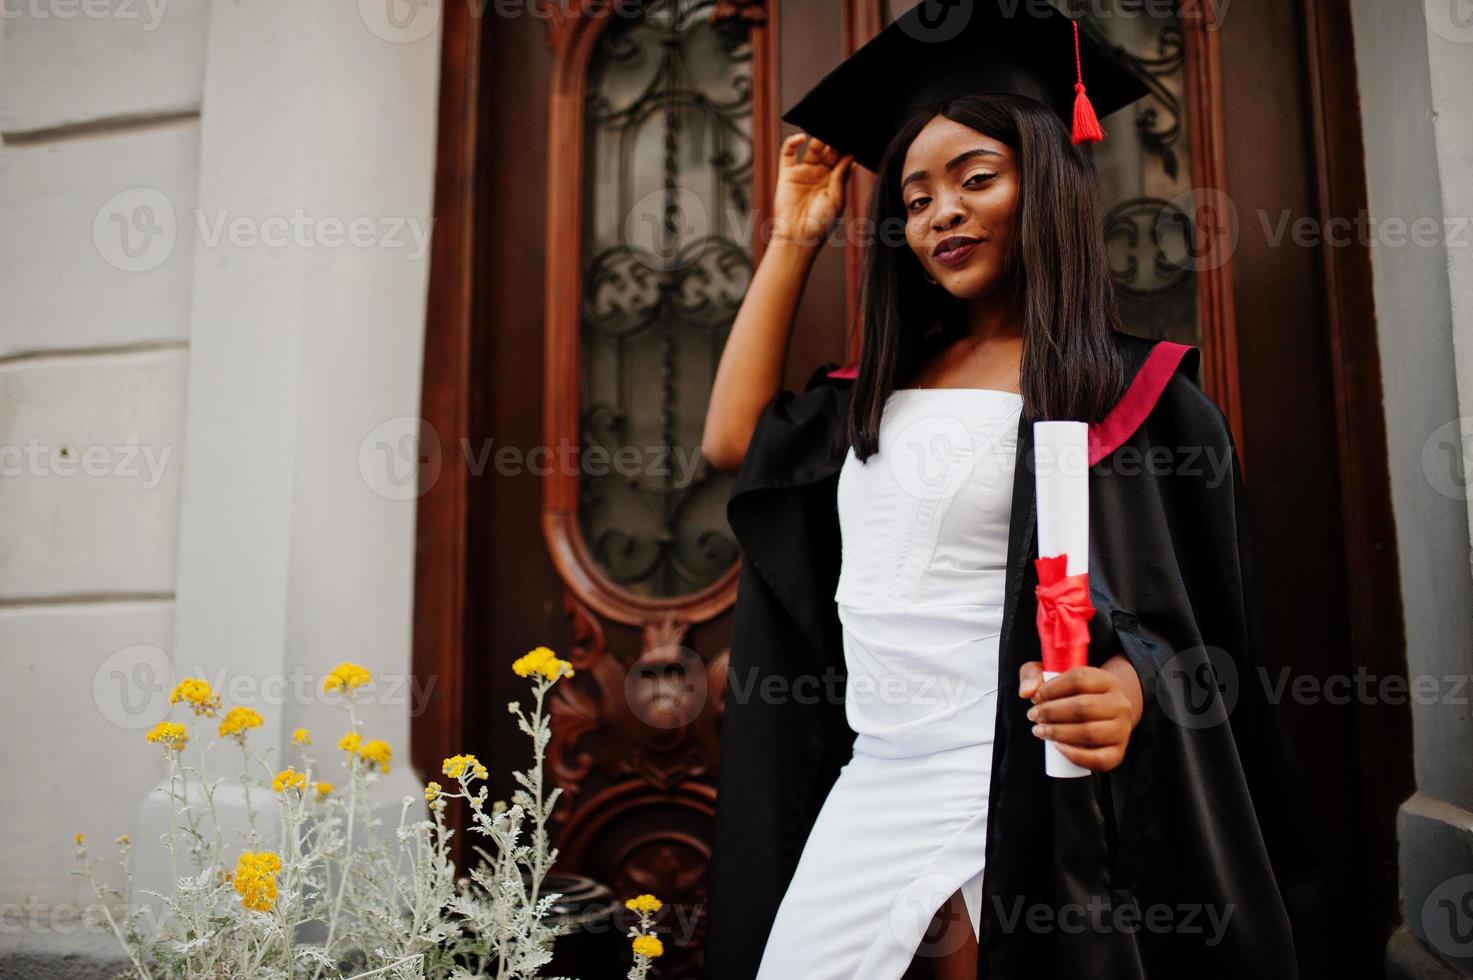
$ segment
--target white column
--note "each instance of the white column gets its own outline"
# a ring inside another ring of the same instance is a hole
[[[210,5],[200,139],[199,188],[195,211],[178,219],[194,238],[183,496],[180,514],[174,664],[177,673],[221,681],[226,703],[253,706],[266,720],[250,739],[291,762],[291,731],[299,725],[313,729],[318,760],[341,758],[332,745],[346,728],[346,715],[321,695],[320,678],[341,659],[361,663],[379,678],[365,714],[364,737],[388,740],[396,757],[382,794],[396,818],[399,796],[421,792],[409,765],[409,716],[425,692],[409,684],[415,499],[360,464],[360,446],[393,443],[394,419],[418,414],[433,182],[439,49],[438,29],[415,39],[366,21],[374,4],[295,0],[219,1]],[[145,800],[138,839],[141,848],[168,813]],[[219,751],[209,762],[213,772],[233,771],[238,755]],[[321,778],[343,782],[335,768]]]
[[[1466,103],[1473,86],[1473,4],[1466,0],[1351,0],[1366,151],[1373,275],[1385,401],[1389,462],[1405,615],[1418,791],[1399,809],[1398,828],[1403,918],[1408,928],[1392,938],[1387,957],[1388,976],[1453,976],[1449,962],[1473,968],[1473,943],[1467,942],[1467,901],[1473,897],[1473,724],[1467,705],[1468,691],[1454,681],[1473,670],[1473,578],[1470,574],[1473,441],[1473,226],[1473,116]]]

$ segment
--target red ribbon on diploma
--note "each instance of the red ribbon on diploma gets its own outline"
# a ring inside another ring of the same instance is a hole
[[[1061,672],[1086,664],[1089,638],[1088,621],[1095,611],[1089,597],[1087,572],[1067,576],[1067,554],[1034,558],[1039,582],[1035,590],[1037,601],[1037,624],[1042,652],[1043,670],[1050,672]]]

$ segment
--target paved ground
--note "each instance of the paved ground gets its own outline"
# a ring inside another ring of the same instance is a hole
[[[111,980],[128,967],[128,962],[121,948],[111,936],[79,928],[68,932],[31,932],[0,929],[0,980]]]

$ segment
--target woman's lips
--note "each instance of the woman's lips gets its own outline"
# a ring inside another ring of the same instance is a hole
[[[948,265],[958,265],[966,261],[974,251],[983,242],[977,241],[970,242],[937,252],[935,256],[936,260]]]

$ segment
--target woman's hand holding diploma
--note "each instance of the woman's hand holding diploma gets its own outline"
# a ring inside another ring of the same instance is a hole
[[[1053,741],[1065,757],[1075,764],[1094,771],[1105,771],[1118,767],[1123,760],[1130,736],[1142,713],[1143,698],[1138,676],[1126,657],[1116,653],[1101,667],[1075,667],[1045,682],[1042,662],[1026,662],[1020,669],[1019,695],[1034,701],[1026,716],[1034,722],[1033,733],[1040,738]]]

